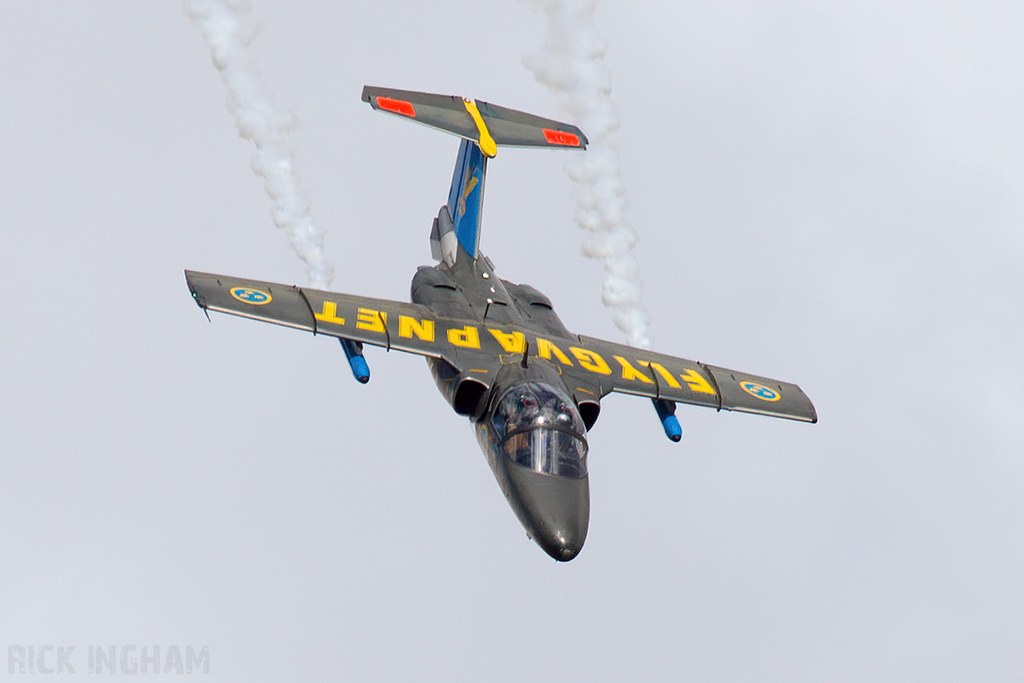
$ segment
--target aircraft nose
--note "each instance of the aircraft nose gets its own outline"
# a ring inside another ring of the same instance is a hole
[[[586,480],[566,479],[558,477],[559,483],[566,483],[570,485],[551,487],[563,489],[558,498],[546,501],[538,508],[538,521],[535,538],[538,544],[554,559],[561,562],[567,562],[575,558],[581,551],[587,535],[589,518],[589,493]],[[579,483],[584,485],[583,493],[579,489]]]
[[[582,543],[567,541],[562,541],[558,551],[557,556],[549,550],[548,551],[551,556],[558,561],[567,562],[575,558],[579,553],[582,548]]]
[[[589,526],[589,483],[587,477],[575,478],[547,475],[534,472],[515,463],[509,463],[509,479],[513,487],[516,511],[533,539],[554,559],[561,562],[570,561],[578,555],[584,544]]]
[[[575,558],[581,550],[587,533],[586,519],[581,521],[575,514],[572,518],[559,519],[554,515],[549,514],[546,520],[547,524],[539,524],[535,532],[534,540],[554,559],[561,562],[567,562]]]

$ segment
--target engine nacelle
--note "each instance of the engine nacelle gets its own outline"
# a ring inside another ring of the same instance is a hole
[[[592,429],[598,418],[600,413],[600,400],[587,396],[581,397],[578,393],[575,397],[581,417],[588,432]]]
[[[457,414],[470,417],[474,421],[478,420],[486,410],[490,387],[490,380],[484,375],[479,375],[470,371],[459,372],[455,367],[443,359],[428,358],[428,363],[439,390]]]

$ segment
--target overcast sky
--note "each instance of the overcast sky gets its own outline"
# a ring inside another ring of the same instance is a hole
[[[818,425],[682,407],[683,442],[666,440],[649,401],[611,395],[590,438],[591,524],[586,547],[572,563],[558,565],[528,539],[501,494],[467,424],[437,394],[423,359],[370,349],[371,383],[357,385],[335,340],[215,314],[209,324],[185,288],[183,268],[305,285],[305,272],[270,217],[270,201],[251,170],[252,145],[237,136],[209,50],[177,2],[11,1],[0,15],[0,199],[2,308],[0,312],[0,647],[75,646],[72,681],[87,675],[89,645],[208,646],[211,681],[378,680],[1020,681],[1024,670],[1024,5],[1009,2],[855,3],[604,3],[596,10],[621,121],[618,137],[656,351],[795,382],[816,402]],[[355,3],[252,0],[262,28],[251,48],[273,102],[301,122],[290,139],[317,224],[325,228],[338,291],[405,300],[415,267],[429,262],[429,224],[446,197],[458,140],[375,113],[358,98],[364,84],[464,95],[554,118],[557,102],[521,63],[544,41],[544,21],[523,3]],[[582,257],[563,154],[503,149],[490,166],[481,248],[502,277],[545,291],[570,330],[624,342],[600,301],[601,266]]]

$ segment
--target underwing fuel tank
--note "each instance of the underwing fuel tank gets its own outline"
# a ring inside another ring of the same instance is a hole
[[[477,438],[510,505],[531,538],[556,560],[564,562],[573,559],[581,551],[587,535],[589,520],[589,485],[586,462],[587,448],[584,423],[575,404],[563,391],[552,385],[541,381],[528,380],[514,383],[495,398],[487,414],[477,424]]]
[[[354,376],[357,381],[363,384],[368,383],[370,376],[370,372],[362,351],[363,347],[362,343],[343,338],[338,338],[343,349]]]

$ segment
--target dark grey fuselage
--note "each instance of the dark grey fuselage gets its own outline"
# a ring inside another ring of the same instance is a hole
[[[529,536],[557,561],[569,561],[578,554],[586,538],[589,519],[589,483],[585,468],[586,445],[585,428],[591,427],[597,415],[596,403],[589,409],[593,419],[585,422],[558,368],[545,359],[531,356],[524,339],[523,353],[509,353],[496,364],[493,358],[461,370],[442,358],[427,358],[439,389],[456,411],[472,419],[481,447],[501,489]],[[420,267],[412,281],[411,301],[428,307],[440,315],[529,333],[533,336],[563,339],[570,337],[547,298],[532,287],[517,285],[498,279],[487,257],[471,258],[461,247],[454,266]],[[532,451],[555,449],[568,442],[570,451],[582,450],[583,472],[572,468],[569,474],[544,469],[543,464],[558,460],[563,453],[541,453],[529,467],[510,455],[509,438],[499,433],[501,420],[499,401],[512,390],[539,385],[537,391],[555,393],[568,399],[558,404],[569,412],[574,412],[583,428],[558,430],[557,424],[542,424],[528,432]],[[568,439],[557,438],[571,433]]]

